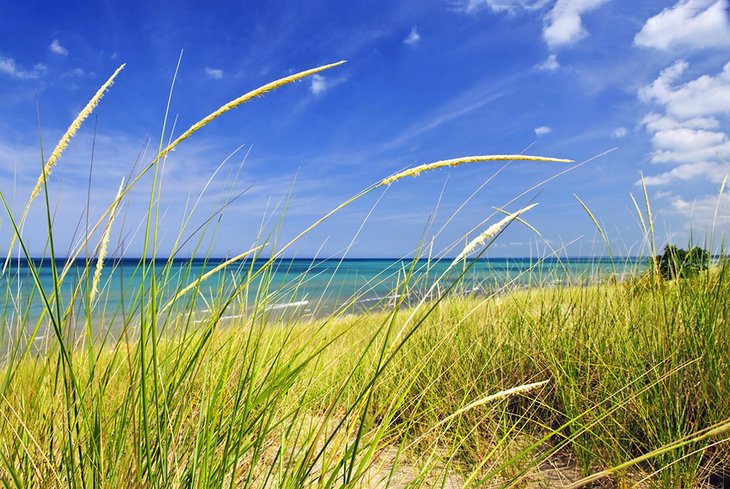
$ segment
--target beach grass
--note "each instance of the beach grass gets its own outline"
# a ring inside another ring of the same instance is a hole
[[[497,298],[455,296],[422,306],[422,310],[383,311],[280,324],[249,320],[214,330],[215,316],[202,329],[156,341],[157,368],[139,372],[140,342],[93,349],[93,363],[80,351],[71,365],[79,387],[76,416],[79,431],[68,433],[68,398],[60,387],[58,355],[42,354],[15,365],[3,397],[3,466],[7,480],[42,485],[68,484],[71,477],[110,486],[124,486],[129,480],[163,486],[240,486],[371,485],[393,473],[393,484],[457,480],[479,486],[538,483],[551,463],[563,468],[565,478],[607,469],[724,423],[730,418],[728,368],[729,339],[727,282],[730,272],[726,265],[695,278],[657,287],[628,283],[515,291]],[[611,475],[613,479],[662,487],[691,487],[728,471],[727,432],[691,443]],[[141,375],[152,386],[155,371],[159,388],[156,401],[140,409]],[[488,396],[521,386],[547,381],[532,389],[481,403]],[[74,455],[78,473],[64,473]]]
[[[665,281],[650,272],[624,281],[559,285],[471,296],[458,293],[471,262],[466,255],[478,256],[532,205],[522,207],[475,236],[465,248],[448,248],[443,255],[459,257],[448,266],[460,278],[437,277],[418,298],[420,260],[405,261],[390,299],[356,315],[349,313],[357,295],[327,314],[305,317],[295,312],[272,313],[279,292],[295,295],[302,282],[291,282],[287,291],[273,289],[272,277],[279,258],[303,236],[348,205],[380,187],[397,186],[399,178],[446,166],[514,158],[563,163],[567,160],[516,155],[463,157],[414,167],[381,180],[333,208],[286,243],[278,243],[278,225],[269,234],[251,237],[256,244],[197,276],[192,262],[177,268],[171,258],[191,239],[202,250],[206,232],[215,236],[215,226],[188,231],[183,224],[171,257],[157,258],[162,163],[177,145],[229,110],[262,94],[323,70],[337,67],[338,62],[279,79],[226,104],[174,139],[164,129],[154,158],[109,197],[109,207],[87,231],[67,263],[88,252],[81,270],[58,265],[49,192],[50,165],[43,166],[38,187],[18,220],[2,197],[14,234],[15,252],[24,262],[43,313],[32,318],[29,302],[6,274],[2,326],[5,353],[0,371],[0,479],[6,487],[528,487],[593,484],[691,487],[728,481],[730,453],[730,321],[729,266],[725,260],[691,278]],[[145,258],[139,261],[134,288],[123,289],[132,307],[106,307],[110,288],[100,280],[102,267],[115,266],[106,256],[109,234],[126,196],[150,171],[153,175],[144,230]],[[47,253],[42,264],[32,260],[21,228],[31,201],[39,194],[47,213]],[[653,242],[653,221],[647,196],[646,236]],[[40,280],[40,271],[51,268],[51,287]],[[69,139],[65,136],[52,154],[59,156]],[[233,268],[239,280],[224,280],[225,273]],[[70,294],[63,282],[74,279]],[[75,132],[83,119],[70,124]]]

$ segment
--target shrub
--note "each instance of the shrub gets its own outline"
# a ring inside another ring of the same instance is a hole
[[[663,254],[656,259],[659,265],[659,271],[662,277],[669,280],[681,277],[689,277],[694,275],[703,270],[708,269],[710,260],[710,252],[697,246],[685,250],[674,245],[668,244],[665,248]]]

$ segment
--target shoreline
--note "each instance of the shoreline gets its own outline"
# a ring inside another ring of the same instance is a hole
[[[295,321],[308,322],[326,318],[333,314],[340,316],[357,316],[381,313],[393,306],[396,299],[404,298],[402,310],[410,310],[421,302],[428,302],[428,287],[423,285],[418,289],[404,293],[388,294],[384,296],[367,297],[367,292],[361,294],[359,299],[351,297],[346,299],[324,300],[327,296],[318,298],[305,296],[301,298],[292,297],[287,301],[268,304],[254,316],[237,306],[218,319],[219,327],[223,328],[236,327],[236,320],[259,321],[263,313],[265,323],[274,326],[279,324],[284,317],[295,311],[300,312]],[[500,299],[515,292],[589,287],[598,285],[622,283],[629,279],[637,277],[643,272],[623,272],[619,274],[600,274],[590,278],[579,276],[566,276],[561,280],[544,278],[537,284],[520,276],[534,272],[527,269],[500,286],[492,279],[485,279],[459,288],[466,289],[449,292],[443,299],[454,298],[477,297],[483,300]],[[124,331],[135,332],[138,328],[130,327],[139,322],[139,314],[135,313],[126,319],[118,318],[109,323],[102,316],[92,317],[92,321],[99,321],[105,324],[104,329],[95,333],[97,337],[107,334],[117,335]],[[204,306],[192,313],[192,325],[199,325],[208,319],[204,316],[211,311]],[[81,320],[73,329],[77,332],[83,332],[86,320]],[[170,318],[164,314],[156,320],[162,324],[168,324]],[[184,319],[191,311],[177,311],[178,319]],[[34,338],[34,343],[46,339],[47,335],[41,335]],[[439,292],[431,288],[431,294],[436,296]],[[289,286],[296,285],[297,281],[290,281]],[[33,324],[34,320],[30,319],[26,326]],[[172,323],[178,322],[174,317]]]

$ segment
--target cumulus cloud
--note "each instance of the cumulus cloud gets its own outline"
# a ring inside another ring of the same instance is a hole
[[[413,26],[410,31],[409,35],[404,39],[404,43],[410,46],[415,46],[421,39],[421,37],[417,29],[417,26]]]
[[[671,8],[666,8],[656,15],[647,20],[641,30],[634,38],[634,44],[641,47],[665,50],[679,46],[692,48],[725,47],[730,47],[730,24],[727,11],[728,5],[727,0],[681,0]]]
[[[604,4],[608,0],[557,0],[553,8],[546,17],[546,24],[543,31],[543,36],[548,45],[553,48],[572,44],[586,36],[587,34],[582,22],[582,15],[599,7]]]
[[[648,102],[653,102],[664,106],[668,114],[680,119],[718,114],[724,114],[730,111],[730,61],[726,64],[721,72],[715,76],[705,75],[676,87],[672,85],[682,75],[689,66],[685,60],[679,60],[672,66],[662,71],[658,78],[651,84],[641,89],[639,93],[641,99]]]
[[[46,70],[46,66],[40,63],[35,65],[31,70],[27,70],[18,65],[14,59],[6,57],[0,56],[0,73],[3,73],[13,78],[20,79],[35,79],[40,77]]]
[[[552,132],[551,128],[547,126],[541,126],[534,129],[534,132],[536,136],[543,136],[548,134]]]
[[[619,139],[621,139],[627,136],[628,132],[628,130],[624,127],[619,127],[612,131],[612,137]]]
[[[211,79],[222,79],[224,75],[224,73],[222,69],[206,67],[204,70],[207,77]]]
[[[69,52],[68,51],[65,47],[61,45],[59,40],[58,39],[54,39],[50,45],[49,50],[55,54],[57,54],[63,56],[67,56]]]
[[[548,4],[550,0],[467,0],[464,5],[464,10],[467,12],[473,12],[485,8],[487,8],[494,12],[507,12],[512,13],[521,10],[531,11],[538,10]]]
[[[587,35],[582,19],[583,15],[605,4],[609,0],[464,0],[462,11],[472,13],[486,8],[495,13],[504,13],[511,15],[521,12],[532,12],[546,10],[547,5],[554,4],[543,16],[543,37],[548,46],[553,49],[573,44]],[[551,55],[546,62],[537,67],[550,71],[556,70],[559,66],[555,57]]]
[[[667,129],[656,132],[652,139],[653,144],[657,149],[664,150],[683,152],[695,151],[716,146],[726,141],[727,137],[724,133],[711,131],[690,129],[682,126],[681,128]]]
[[[555,71],[559,69],[560,65],[555,54],[550,54],[546,60],[542,63],[538,65],[538,69],[545,71]]]
[[[702,147],[694,149],[671,149],[657,150],[652,153],[651,158],[652,163],[671,164],[680,164],[684,162],[693,162],[705,160],[717,160],[721,161],[730,155],[730,143],[725,138],[722,143],[717,144],[713,146]]]
[[[675,181],[695,179],[718,183],[727,175],[730,150],[730,138],[722,129],[721,119],[726,118],[730,108],[730,63],[726,64],[721,72],[714,76],[706,74],[684,83],[677,83],[690,66],[686,61],[680,60],[661,72],[655,81],[639,90],[639,97],[646,102],[654,104],[656,109],[643,118],[642,124],[653,135],[651,139],[654,150],[651,155],[652,163],[667,164],[675,167],[655,176],[649,176],[645,180],[648,185],[665,185]]]
[[[728,165],[717,162],[700,161],[695,163],[686,163],[678,166],[667,172],[654,176],[648,176],[643,179],[647,186],[658,185],[666,185],[676,181],[684,181],[701,178],[716,183],[721,183],[728,173]]]
[[[651,132],[655,132],[663,130],[680,128],[683,127],[693,129],[714,129],[720,126],[719,121],[713,117],[700,117],[692,118],[680,121],[672,117],[651,112],[643,118],[641,123]]]

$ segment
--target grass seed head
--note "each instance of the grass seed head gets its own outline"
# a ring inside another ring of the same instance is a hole
[[[43,172],[39,177],[28,201],[27,206],[36,198],[40,191],[41,187],[49,176],[51,171],[75,134],[76,134],[84,120],[92,113],[105,93],[111,86],[114,80],[119,73],[125,66],[123,63],[98,90],[92,98],[73,121],[54,149],[44,166]]]
[[[124,178],[122,178],[115,200],[112,204],[112,208],[106,228],[102,237],[93,279],[89,302],[92,303],[98,292],[101,275],[103,268],[103,263],[107,252],[111,229],[116,213],[119,204],[121,200],[120,198],[124,185]]]
[[[125,66],[123,63],[99,89],[77,116],[59,141],[46,162],[25,206],[23,213],[20,219],[20,228],[25,220],[32,202],[37,197],[55,165],[73,137],[78,131],[84,121],[94,110],[105,93],[111,86],[115,78]],[[5,271],[9,262],[17,237],[17,235],[13,235],[8,249],[8,253],[3,266],[3,272]]]
[[[442,160],[427,164],[420,165],[389,176],[381,181],[377,186],[389,185],[396,181],[409,176],[414,177],[424,172],[439,168],[448,167],[454,167],[468,163],[492,161],[513,161],[517,160],[526,161],[551,162],[569,163],[574,160],[525,155],[477,155],[452,159]]]
[[[273,81],[243,95],[225,104],[210,114],[194,124],[165,148],[161,151],[156,160],[159,160],[175,149],[174,148],[180,143],[216,118],[252,99],[263,95],[280,87],[299,80],[311,75],[333,68],[345,63],[347,61],[343,60],[338,62],[325,65],[304,71]]]
[[[469,242],[462,252],[455,258],[452,264],[454,264],[465,258],[469,255],[479,246],[493,237],[508,224],[523,213],[535,207],[538,204],[531,204],[519,210],[504,217],[503,219],[487,228],[485,231]]]

